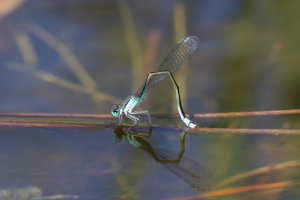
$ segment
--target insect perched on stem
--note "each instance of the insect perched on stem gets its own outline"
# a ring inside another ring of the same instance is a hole
[[[198,45],[199,41],[198,37],[194,36],[188,36],[181,39],[174,47],[169,54],[157,68],[155,72],[149,73],[145,82],[143,86],[133,95],[126,98],[121,105],[116,105],[112,106],[111,110],[111,114],[115,117],[119,117],[119,124],[121,124],[123,116],[124,115],[130,119],[136,124],[139,120],[138,115],[146,114],[151,127],[151,119],[148,111],[133,111],[134,108],[144,100],[147,93],[150,88],[152,88],[167,78],[170,78],[174,86],[176,92],[177,108],[181,119],[187,127],[194,128],[198,125],[186,117],[181,103],[180,96],[179,88],[172,74],[185,62],[196,49]]]

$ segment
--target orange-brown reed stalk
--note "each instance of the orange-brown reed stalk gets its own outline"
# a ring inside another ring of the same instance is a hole
[[[220,190],[209,192],[202,193],[192,196],[182,197],[169,199],[172,200],[190,200],[199,199],[210,198],[221,197],[230,195],[234,195],[243,193],[256,191],[261,190],[267,190],[280,189],[293,186],[297,185],[294,182],[290,181],[282,181],[284,182],[279,182],[263,184],[259,184],[246,186],[230,188]]]
[[[51,127],[74,128],[95,128],[114,127],[117,123],[111,123],[113,119],[109,114],[73,114],[41,113],[0,113],[0,126],[11,126],[34,127]],[[284,134],[300,134],[300,130],[296,129],[254,129],[232,128],[219,128],[201,127],[201,126],[194,129],[189,129],[185,131],[195,133],[207,133],[230,134],[277,134],[275,135]],[[194,114],[194,118],[226,117],[237,117],[258,116],[281,115],[296,114],[300,114],[300,109],[294,109],[290,110],[282,110],[264,111],[242,112],[220,113]],[[178,117],[177,115],[167,114],[157,114],[152,116],[153,118],[162,119],[164,118],[167,119]]]

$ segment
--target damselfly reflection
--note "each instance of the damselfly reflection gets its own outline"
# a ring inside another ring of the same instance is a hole
[[[136,148],[141,149],[149,155],[156,161],[164,166],[171,172],[181,179],[193,188],[197,190],[205,191],[209,189],[205,181],[210,175],[211,173],[197,162],[185,156],[184,157],[185,149],[185,144],[186,132],[181,133],[180,138],[180,150],[179,154],[177,154],[168,150],[160,148],[153,148],[150,143],[145,140],[145,136],[150,136],[151,132],[137,132],[128,134],[124,131],[122,126],[120,126],[115,129],[115,137],[118,142],[122,140],[123,138],[129,143]],[[133,129],[130,130],[133,131]]]
[[[174,86],[176,92],[177,108],[181,119],[189,128],[194,128],[198,125],[187,118],[183,110],[182,104],[180,98],[179,88],[172,74],[185,62],[196,49],[198,45],[199,41],[198,37],[194,36],[187,36],[189,37],[182,38],[172,50],[169,54],[157,68],[155,72],[149,73],[147,78],[144,84],[134,95],[127,97],[121,105],[116,105],[112,106],[111,110],[111,114],[116,117],[119,117],[119,124],[121,126],[123,114],[130,119],[136,124],[139,120],[138,115],[145,114],[148,118],[149,124],[151,127],[151,119],[148,111],[133,111],[134,108],[143,101],[149,89],[152,88],[167,78],[170,78]]]

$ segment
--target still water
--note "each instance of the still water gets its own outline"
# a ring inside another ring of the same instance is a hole
[[[183,105],[187,113],[201,113],[299,108],[298,91],[299,86],[298,53],[300,46],[295,43],[300,36],[295,28],[297,21],[297,4],[283,6],[278,3],[246,3],[232,0],[221,3],[210,1],[187,2],[167,1],[163,3],[159,1],[120,2],[88,0],[62,1],[57,2],[12,0],[0,2],[0,58],[0,112],[79,113],[110,113],[111,105],[120,103],[124,98],[131,94],[143,83],[148,72],[152,72],[167,54],[178,39],[186,35],[196,35],[200,38],[199,47],[188,63],[179,70],[175,77],[181,90]],[[203,198],[226,199],[299,199],[299,151],[300,137],[296,135],[262,135],[186,133],[184,143],[180,142],[184,125],[179,119],[167,120],[154,119],[151,137],[136,137],[137,143],[126,138],[121,127],[104,126],[92,129],[68,128],[48,128],[0,127],[0,198],[4,192],[24,190],[23,199],[147,199],[199,199],[201,194]],[[200,127],[246,128],[299,128],[298,117],[293,116],[277,117],[266,116],[259,118],[235,118],[206,120],[194,119]],[[149,110],[150,114],[161,113],[176,113],[176,103],[171,83],[166,83],[153,89],[139,109]],[[189,180],[198,181],[201,187],[195,189]],[[116,123],[117,119],[104,119],[100,123]],[[116,141],[118,133],[123,136],[123,140]],[[178,162],[163,162],[167,160],[175,160],[181,158]],[[24,198],[32,192],[33,197]],[[185,152],[181,151],[184,144]]]

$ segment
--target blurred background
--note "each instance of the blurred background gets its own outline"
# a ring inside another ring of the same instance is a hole
[[[300,42],[299,8],[300,2],[223,0],[149,1],[67,0],[54,1],[38,0],[0,0],[0,112],[87,113],[110,113],[110,107],[135,92],[144,81],[148,73],[154,70],[180,38],[190,34],[200,37],[199,47],[186,65],[176,73],[175,78],[179,85],[185,110],[191,114],[200,113],[292,109],[299,108]],[[152,159],[125,142],[115,143],[112,129],[92,130],[29,128],[0,128],[0,189],[38,187],[45,196],[60,194],[73,195],[82,199],[168,199],[193,196],[199,194]],[[186,155],[212,171],[212,177],[208,180],[211,191],[223,188],[282,181],[299,181],[299,169],[298,164],[242,180],[230,185],[217,185],[226,178],[262,167],[289,162],[298,163],[300,138],[296,136],[259,136],[194,134],[187,136],[187,150]],[[300,128],[297,116],[275,117],[267,116],[258,118],[239,118],[196,121],[202,126],[252,128]],[[167,82],[152,90],[142,107],[153,113],[177,113],[172,85]],[[300,196],[298,186],[218,197],[224,199],[295,199]],[[158,130],[151,138],[151,144],[179,152],[179,132]]]

